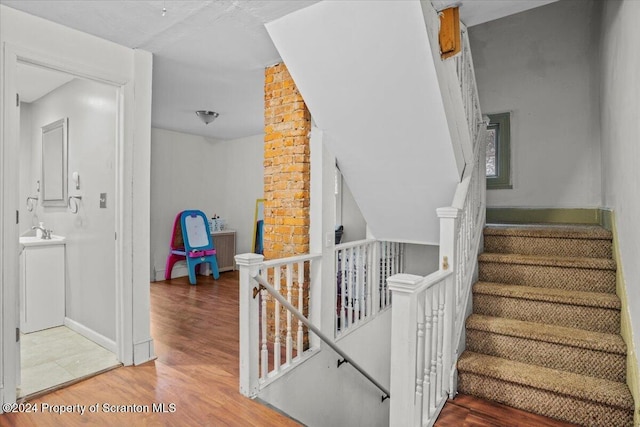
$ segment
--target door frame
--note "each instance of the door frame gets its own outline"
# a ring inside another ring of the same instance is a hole
[[[126,193],[125,180],[132,175],[124,161],[132,149],[125,145],[125,95],[133,93],[133,83],[129,77],[94,68],[85,62],[78,61],[71,50],[67,57],[53,56],[4,41],[2,45],[2,68],[0,72],[0,94],[3,110],[0,126],[0,164],[2,168],[0,173],[0,245],[2,252],[0,259],[0,291],[2,297],[0,323],[0,341],[2,345],[0,356],[1,389],[0,396],[2,403],[16,402],[16,384],[18,344],[15,338],[19,324],[19,271],[18,267],[19,233],[17,214],[19,203],[19,160],[20,136],[19,108],[16,97],[17,89],[17,63],[21,62],[47,68],[112,86],[117,90],[117,99],[115,155],[115,228],[114,232],[115,254],[116,330],[117,359],[125,364],[133,363],[133,340],[132,325],[133,297],[131,280],[127,280],[126,268],[132,263],[126,259],[131,244],[128,240],[125,225],[130,204],[125,199]]]

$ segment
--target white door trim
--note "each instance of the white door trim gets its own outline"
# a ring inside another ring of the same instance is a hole
[[[0,290],[2,297],[0,324],[0,339],[2,343],[0,370],[2,385],[0,392],[2,403],[16,402],[16,355],[17,345],[13,337],[19,324],[19,312],[17,298],[19,276],[18,271],[18,227],[15,220],[15,213],[18,209],[19,153],[19,119],[15,96],[17,92],[16,81],[16,69],[18,62],[33,64],[113,86],[118,91],[115,173],[116,177],[115,200],[115,227],[114,231],[116,258],[115,272],[116,302],[116,342],[118,359],[126,365],[133,363],[133,296],[131,280],[126,280],[126,270],[132,266],[127,261],[127,248],[130,243],[124,242],[126,217],[125,206],[128,192],[125,188],[125,183],[132,174],[131,170],[125,170],[125,158],[133,148],[125,146],[125,93],[132,97],[133,83],[130,78],[93,67],[89,64],[76,61],[72,51],[68,57],[54,56],[5,42],[2,46],[2,68],[0,72],[0,95],[3,102],[3,116],[0,125],[0,164],[2,168],[0,175],[0,241],[2,252],[0,259]]]

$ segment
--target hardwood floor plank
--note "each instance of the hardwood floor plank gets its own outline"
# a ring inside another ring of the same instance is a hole
[[[434,425],[438,427],[462,426],[477,427],[576,427],[573,424],[530,413],[494,402],[459,393],[454,400],[449,400],[445,405],[438,419]]]

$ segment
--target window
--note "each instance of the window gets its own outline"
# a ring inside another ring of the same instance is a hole
[[[510,113],[488,114],[490,121],[488,128],[491,136],[487,144],[486,157],[486,175],[487,189],[511,189],[510,158]]]

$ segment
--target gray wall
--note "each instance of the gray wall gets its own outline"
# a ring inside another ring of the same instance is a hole
[[[617,236],[621,257],[620,264],[624,277],[634,339],[634,345],[628,344],[636,357],[640,342],[640,296],[638,292],[640,285],[640,265],[637,261],[640,257],[640,234],[638,226],[640,215],[640,172],[637,164],[640,159],[640,49],[640,1],[604,1],[601,50],[601,107],[605,206],[612,207],[615,213],[618,232]]]
[[[177,213],[186,209],[200,209],[210,217],[215,214],[226,220],[226,228],[236,230],[236,253],[250,252],[256,199],[263,197],[263,134],[235,140],[223,141],[159,129],[152,129],[151,204],[151,280],[163,280],[165,265],[174,219]]]
[[[558,207],[596,207],[602,204],[599,101],[597,60],[598,56],[599,15],[596,2],[590,0],[562,0],[555,3],[470,28],[470,40],[483,113],[511,112],[512,190],[489,190],[487,196],[487,206]]]
[[[344,227],[344,231],[341,242],[344,243],[366,239],[366,222],[345,180],[341,178],[341,193],[340,191],[341,203],[339,204],[341,211],[341,223]]]

